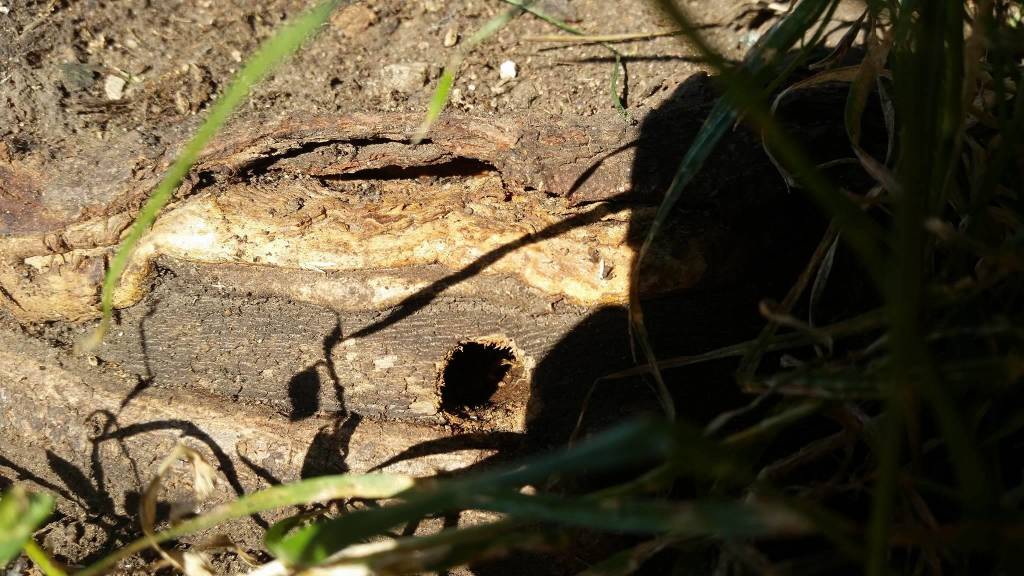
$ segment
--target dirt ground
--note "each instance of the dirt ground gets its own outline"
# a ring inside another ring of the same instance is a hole
[[[16,382],[36,382],[38,371],[49,370],[46,385],[0,397],[8,420],[0,420],[0,431],[13,443],[0,449],[0,486],[25,479],[59,494],[61,518],[46,529],[44,542],[66,562],[84,562],[123,542],[136,531],[132,490],[178,438],[188,437],[203,445],[229,479],[222,497],[317,473],[382,469],[420,475],[484,464],[551,443],[548,437],[504,449],[506,437],[522,434],[525,417],[559,430],[572,418],[573,402],[526,402],[525,396],[541,397],[536,382],[583,381],[629,364],[623,311],[538,295],[537,287],[497,276],[478,281],[469,293],[451,292],[403,316],[382,306],[355,309],[328,280],[348,286],[364,282],[306,269],[252,276],[252,267],[162,259],[147,278],[145,299],[122,312],[104,350],[86,358],[73,356],[70,346],[94,323],[63,320],[23,322],[4,312],[1,339],[13,358],[1,370]],[[69,158],[111,156],[121,180],[150,171],[192,132],[244,59],[287,18],[311,3],[300,1],[0,0],[0,167],[27,167],[41,175],[54,165],[69,171]],[[346,115],[423,112],[446,60],[476,29],[508,6],[497,1],[371,0],[344,7],[306,48],[257,88],[232,125],[240,126]],[[621,92],[632,121],[618,117],[608,89],[615,61],[603,46],[539,42],[529,37],[560,32],[537,18],[525,14],[468,55],[456,79],[449,113],[513,126],[522,119],[548,117],[630,131],[704,67],[676,37],[660,37],[619,44],[627,65]],[[698,285],[716,296],[668,306],[693,322],[661,328],[663,340],[698,350],[726,343],[756,324],[754,301],[785,284],[742,285],[735,270]],[[778,3],[727,0],[686,3],[709,39],[730,58],[738,59],[775,18]],[[540,9],[589,33],[656,32],[669,25],[648,3],[595,0],[542,0]],[[497,353],[499,400],[480,413],[444,409],[444,369],[467,348]],[[739,225],[704,224],[693,228],[713,263],[732,253],[716,235],[735,233]],[[0,213],[0,232],[7,237],[44,226],[47,214]],[[108,182],[76,183],[75,200],[43,199],[85,213]],[[603,401],[620,416],[651,408],[629,387]],[[458,456],[407,454],[413,448],[448,438],[463,438]],[[364,177],[358,182],[336,182],[324,188],[374,198],[388,194]],[[246,547],[258,549],[258,525],[244,524],[231,534]],[[468,172],[432,176],[429,186],[459,185],[454,179],[472,176],[477,187],[487,182]],[[537,203],[555,214],[580,209],[539,193]],[[294,161],[275,182],[309,173],[309,165]],[[129,450],[124,446],[135,430],[158,434]],[[46,413],[26,424],[9,418],[48,405]],[[597,345],[608,352],[600,362],[577,362]],[[575,572],[586,564],[578,558],[547,568]],[[505,61],[515,62],[516,77],[503,81],[498,72]],[[172,406],[195,406],[191,421],[181,422]],[[805,242],[799,230],[764,243]],[[243,568],[229,553],[218,567],[225,572]],[[582,324],[605,340],[573,338]],[[17,202],[19,190],[4,190],[0,179],[0,201]],[[319,297],[303,297],[295,286],[320,286]],[[595,258],[599,280],[617,277]],[[346,333],[365,331],[362,339],[341,341],[342,324]],[[111,470],[131,470],[135,480],[118,479]],[[788,279],[796,261],[777,268]],[[428,278],[442,264],[425,262]],[[749,243],[757,244],[763,232],[750,231]],[[756,139],[747,134],[738,141],[749,148]],[[290,200],[301,213],[307,199]],[[492,566],[476,573],[502,573]]]
[[[287,17],[310,2],[122,2],[48,1],[6,1],[6,13],[0,16],[2,74],[0,80],[2,136],[13,154],[46,154],[55,157],[86,142],[130,131],[159,140],[180,127],[187,130],[238,68],[242,60]],[[247,108],[282,115],[296,112],[423,111],[445,61],[460,45],[445,47],[445,38],[462,40],[507,6],[493,1],[446,2],[437,0],[407,2],[374,0],[355,4],[338,12],[317,40],[254,91]],[[521,17],[468,55],[456,81],[452,110],[507,117],[533,108],[585,117],[612,107],[608,87],[612,68],[608,51],[596,45],[576,46],[526,41],[529,36],[560,32],[536,17]],[[623,84],[628,107],[637,107],[661,88],[667,78],[686,78],[701,67],[676,38],[658,38],[621,45],[628,62],[628,81]],[[629,2],[612,11],[600,1],[550,0],[540,5],[549,13],[589,33],[647,32],[667,29],[667,22],[644,2]],[[737,58],[763,30],[773,11],[746,0],[688,3],[710,38],[729,55]],[[519,75],[505,84],[498,79],[501,62],[515,61]],[[116,100],[104,90],[110,76],[126,81]]]

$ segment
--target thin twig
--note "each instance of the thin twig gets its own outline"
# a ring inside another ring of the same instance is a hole
[[[675,30],[666,30],[666,31],[632,33],[585,35],[542,35],[526,36],[521,39],[528,42],[551,42],[574,43],[616,43],[652,39],[662,37],[678,35],[683,31]]]

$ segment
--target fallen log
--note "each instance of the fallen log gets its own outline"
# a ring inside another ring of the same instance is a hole
[[[275,482],[344,471],[386,470],[419,475],[449,472],[563,442],[595,377],[630,364],[624,306],[636,248],[656,208],[657,196],[710,100],[701,80],[667,109],[678,123],[653,114],[643,130],[612,121],[587,124],[572,119],[524,118],[517,121],[447,117],[424,145],[409,144],[418,115],[348,115],[241,121],[208,148],[134,253],[115,295],[118,321],[95,357],[75,357],[70,348],[99,314],[99,287],[106,264],[149,191],[172,159],[175,147],[131,136],[60,162],[21,157],[0,165],[0,314],[0,348],[16,352],[0,356],[0,444],[6,446],[0,476],[33,482],[60,495],[62,512],[125,523],[147,478],[175,442],[184,440],[216,463],[227,484],[221,499]],[[645,298],[722,285],[743,265],[741,244],[721,217],[706,209],[676,214],[641,276]],[[625,385],[607,403],[606,422],[625,417],[654,404],[645,388]],[[664,308],[706,326],[717,312],[702,301],[680,297]],[[704,207],[722,181],[714,174],[697,183],[690,204]],[[763,180],[767,160],[729,177]],[[687,328],[675,323],[668,327],[676,341]],[[734,304],[724,297],[711,299],[727,309]],[[749,149],[753,139],[736,134]]]

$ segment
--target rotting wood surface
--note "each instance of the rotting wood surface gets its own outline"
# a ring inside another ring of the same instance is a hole
[[[0,348],[19,352],[0,357],[0,443],[0,469],[6,477],[30,482],[58,497],[60,511],[71,518],[89,518],[87,524],[124,528],[133,526],[140,495],[163,459],[179,441],[197,449],[219,472],[218,490],[209,502],[216,503],[276,482],[297,480],[302,476],[369,470],[424,476],[463,468],[494,452],[495,443],[464,443],[461,451],[403,455],[410,448],[439,439],[436,427],[403,423],[400,429],[365,421],[357,414],[319,415],[296,422],[260,405],[238,403],[200,390],[147,388],[131,374],[116,370],[97,370],[84,359],[70,357],[37,341],[1,330]],[[168,481],[167,501],[191,498],[187,470],[183,465]],[[261,545],[248,521],[223,529],[252,548]],[[64,548],[77,542],[59,543]]]
[[[114,300],[119,308],[134,304],[143,296],[154,259],[160,256],[211,264],[241,264],[322,272],[399,271],[435,264],[456,272],[474,265],[487,275],[509,275],[550,299],[561,298],[586,306],[624,302],[632,254],[626,235],[634,210],[620,206],[580,206],[625,194],[629,186],[629,154],[630,131],[546,125],[546,132],[479,119],[450,119],[435,129],[442,137],[416,147],[401,141],[414,119],[408,115],[358,115],[235,128],[247,137],[226,136],[207,150],[178,194],[137,249]],[[98,286],[106,259],[129,224],[144,194],[152,187],[165,162],[147,168],[151,176],[125,178],[119,187],[108,181],[104,199],[65,186],[63,175],[50,182],[15,165],[2,174],[3,208],[9,219],[0,246],[3,262],[0,278],[6,308],[23,320],[85,319],[97,316]],[[330,298],[344,309],[383,309],[440,279],[424,274],[382,273],[376,278],[345,282],[305,294],[291,290],[288,295],[306,300]],[[699,280],[705,268],[699,235],[694,235],[686,252],[665,260],[660,289],[683,288]],[[86,187],[98,177],[80,173],[79,186]]]
[[[624,317],[616,307],[625,301],[637,237],[654,211],[650,177],[634,174],[640,130],[622,124],[536,117],[512,121],[451,117],[438,124],[429,142],[413,147],[407,142],[419,116],[358,114],[240,122],[208,148],[137,250],[115,297],[120,320],[95,358],[74,358],[67,349],[98,314],[99,287],[105,263],[143,201],[173,157],[175,147],[140,141],[135,134],[59,162],[23,157],[0,164],[0,301],[9,318],[0,329],[3,347],[18,353],[0,356],[0,440],[14,456],[0,467],[62,495],[62,510],[73,515],[132,515],[132,497],[175,440],[204,449],[236,493],[313,474],[384,469],[421,475],[464,468],[491,456],[547,444],[573,422],[583,393],[596,377],[629,364]],[[641,287],[646,294],[675,292],[728,274],[726,227],[699,211],[678,216]],[[441,410],[441,374],[454,351],[467,342],[498,342],[512,353],[514,365],[490,404],[468,418]],[[634,389],[613,402],[613,419],[652,399]],[[706,93],[695,91],[692,109],[706,109]],[[692,132],[701,120],[696,114],[684,124]],[[710,314],[699,305],[681,313]]]
[[[406,272],[416,266],[436,264],[453,271],[480,270],[486,274],[511,276],[550,299],[564,299],[586,306],[625,301],[632,251],[626,235],[650,215],[651,198],[667,178],[634,173],[638,145],[648,141],[645,149],[679,151],[690,137],[710,99],[701,80],[675,103],[684,112],[642,131],[613,117],[590,122],[542,116],[505,120],[471,117],[446,117],[434,128],[429,141],[413,147],[408,140],[420,120],[415,114],[362,114],[240,121],[208,147],[137,250],[114,299],[118,308],[134,304],[143,296],[154,259],[161,255],[187,261],[347,273],[373,269]],[[60,161],[28,157],[0,165],[0,303],[23,321],[62,319],[76,321],[97,317],[99,284],[106,260],[181,145],[146,141],[133,133]],[[401,272],[368,284],[365,278],[341,286],[345,309],[383,309],[440,278],[421,273],[414,281]],[[686,249],[665,259],[660,273],[645,274],[651,292],[689,287],[703,276],[706,230],[683,230]],[[643,171],[671,171],[671,162],[647,161]]]

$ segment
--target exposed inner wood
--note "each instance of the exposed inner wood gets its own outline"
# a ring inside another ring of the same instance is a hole
[[[118,308],[133,305],[144,296],[154,260],[161,256],[208,264],[237,264],[328,273],[375,272],[354,282],[317,283],[315,288],[284,287],[282,294],[308,301],[332,300],[343,309],[384,309],[446,277],[406,272],[427,265],[469,278],[479,273],[511,277],[548,299],[563,299],[586,307],[625,301],[638,231],[651,216],[650,207],[605,202],[628,191],[631,131],[544,123],[511,126],[468,119],[450,119],[438,126],[436,140],[417,147],[401,142],[412,120],[404,115],[381,116],[355,115],[335,119],[314,118],[301,125],[286,121],[259,130],[248,124],[212,145],[136,251],[114,299]],[[55,319],[84,320],[98,315],[98,289],[106,263],[128,227],[147,188],[155,184],[158,166],[150,166],[147,177],[120,174],[121,182],[108,183],[105,196],[61,198],[55,191],[67,189],[66,175],[45,179],[24,170],[4,173],[6,188],[23,190],[3,198],[9,212],[26,208],[18,203],[34,194],[61,217],[13,226],[0,239],[0,302],[23,321]],[[689,287],[701,279],[706,269],[706,246],[714,241],[714,231],[702,222],[700,229],[681,227],[671,243],[674,253],[656,253],[643,290],[653,293]],[[472,280],[461,290],[474,290]]]
[[[550,299],[561,298],[585,306],[625,302],[628,292],[628,275],[635,251],[626,241],[632,211],[604,207],[572,208],[560,199],[525,193],[506,201],[498,177],[481,174],[461,181],[430,185],[404,181],[346,182],[341,191],[322,186],[314,180],[276,182],[272,184],[236,186],[200,193],[165,212],[137,248],[115,301],[120,308],[134,304],[144,295],[154,259],[161,256],[209,264],[239,264],[327,272],[379,271],[379,277],[364,278],[360,286],[349,285],[342,303],[342,309],[381,309],[392,306],[438,279],[425,274],[417,278],[403,278],[388,271],[437,264],[452,272],[476,265],[482,273],[512,276]],[[687,287],[700,279],[706,269],[699,237],[688,243],[684,252],[660,261],[667,288]],[[96,248],[24,259],[34,272],[45,276],[68,262],[102,257],[106,249]],[[35,304],[57,312],[74,304],[58,302],[51,298]],[[319,296],[299,292],[291,295],[307,301]]]

